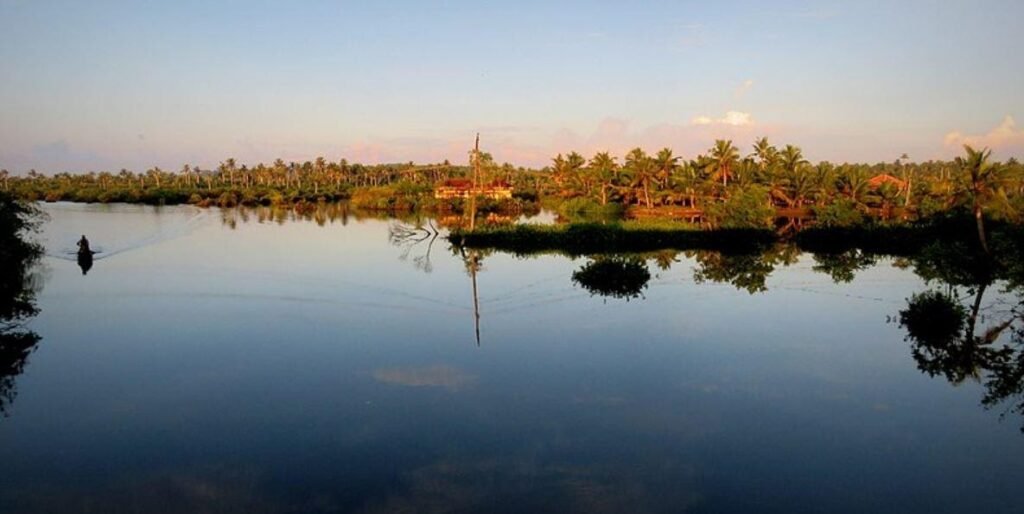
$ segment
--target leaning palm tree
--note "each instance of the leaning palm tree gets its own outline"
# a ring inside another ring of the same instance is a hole
[[[964,173],[963,177],[965,181],[958,192],[958,196],[965,197],[969,202],[976,221],[976,225],[980,244],[985,252],[990,253],[984,227],[984,210],[991,207],[995,207],[997,203],[1006,205],[1006,196],[1003,187],[1002,166],[990,161],[991,150],[984,148],[979,151],[968,145],[963,145],[967,155],[955,158],[956,166]]]

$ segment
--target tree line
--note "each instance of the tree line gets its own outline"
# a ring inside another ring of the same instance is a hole
[[[745,156],[730,140],[719,140],[707,151],[688,160],[676,155],[668,147],[651,154],[640,148],[631,149],[621,160],[607,152],[598,152],[588,159],[575,151],[552,159],[546,193],[565,198],[585,198],[602,205],[613,203],[644,208],[677,207],[701,211],[738,195],[763,199],[766,207],[811,214],[838,203],[850,213],[874,213],[886,218],[905,211],[925,215],[964,206],[998,217],[1014,216],[1024,205],[1024,167],[1014,158],[1004,163],[992,161],[990,150],[964,147],[964,155],[951,161],[911,162],[905,154],[890,163],[867,164],[819,162],[812,163],[804,157],[802,149],[794,145],[774,146],[765,138],[759,138]]]
[[[695,218],[715,220],[723,209],[746,210],[746,218],[759,219],[784,213],[790,216],[814,216],[835,224],[857,224],[865,214],[880,218],[921,217],[962,208],[984,217],[1015,220],[1024,207],[1024,166],[1015,159],[996,163],[988,150],[965,147],[963,156],[950,161],[911,162],[906,154],[885,164],[810,162],[795,145],[775,146],[762,137],[745,153],[730,140],[718,140],[706,151],[686,160],[667,147],[652,153],[637,147],[620,157],[601,151],[588,158],[576,152],[556,155],[548,166],[538,169],[497,163],[489,153],[480,152],[481,179],[489,181],[502,180],[514,186],[517,201],[545,199],[556,204],[571,202],[577,206],[619,207],[658,216],[672,211],[688,213]],[[277,160],[270,164],[243,165],[230,157],[211,170],[186,164],[175,173],[155,167],[140,173],[134,171],[42,174],[32,170],[25,176],[13,176],[5,170],[0,171],[0,187],[21,199],[55,201],[153,203],[240,204],[273,204],[340,200],[362,195],[370,206],[384,207],[428,205],[434,187],[445,180],[470,177],[472,166],[447,162],[428,164],[405,163],[368,165],[321,157],[301,163]]]

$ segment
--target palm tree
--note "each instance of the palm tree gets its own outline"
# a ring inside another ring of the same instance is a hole
[[[642,189],[645,205],[649,208],[653,207],[650,194],[650,184],[655,180],[654,171],[654,166],[651,158],[639,147],[630,151],[625,158],[625,167],[630,173],[633,187],[638,187]]]
[[[568,177],[568,163],[560,152],[556,157],[552,159],[552,177],[560,194]]]
[[[220,176],[222,183],[224,179],[224,175],[228,175],[229,181],[231,186],[235,185],[234,184],[234,173],[236,169],[236,162],[234,158],[229,158],[225,161],[220,163],[219,168],[218,166],[221,177]]]
[[[589,183],[589,178],[583,173],[583,169],[586,165],[586,159],[577,152],[573,151],[566,156],[566,170],[568,177],[570,183],[574,182],[578,184],[583,195],[588,195],[591,187]]]
[[[754,142],[754,151],[752,155],[756,160],[758,165],[759,170],[763,176],[768,175],[775,166],[778,158],[778,151],[775,147],[771,145],[766,137],[762,137]]]
[[[803,156],[801,148],[791,145],[787,145],[778,155],[781,166],[788,173],[793,174],[798,172],[809,163]]]
[[[739,151],[730,140],[716,140],[714,146],[711,150],[707,171],[712,178],[721,178],[723,189],[723,197],[726,193],[729,178],[733,171],[739,163]]]
[[[608,195],[609,190],[614,186],[618,177],[619,166],[616,162],[616,158],[605,152],[596,153],[591,160],[589,165],[600,187],[600,199],[601,205],[607,205]]]
[[[852,200],[857,207],[863,211],[867,211],[872,194],[869,171],[862,167],[853,167],[840,174],[840,177],[837,181],[840,192]]]
[[[801,148],[791,145],[787,145],[778,155],[778,161],[784,175],[783,181],[788,192],[788,203],[790,207],[797,207],[802,205],[807,197],[813,194],[815,188],[813,179],[807,171],[809,163],[803,156]]]
[[[905,163],[909,158],[908,153],[903,153],[896,161],[896,165],[901,172],[901,174],[906,182],[906,187],[904,205],[905,207],[909,207],[911,202],[911,197],[913,185],[913,178],[914,172],[913,168],[907,166]]]
[[[656,169],[655,178],[658,184],[661,188],[666,189],[670,187],[672,179],[679,169],[679,163],[680,157],[674,156],[672,150],[668,148],[662,148],[654,158],[654,165]]]
[[[978,151],[968,145],[963,145],[967,156],[957,157],[955,161],[960,170],[966,174],[967,182],[961,186],[960,194],[968,198],[975,218],[980,244],[985,252],[990,253],[984,227],[984,209],[988,207],[997,199],[1005,199],[1003,188],[1002,170],[1000,166],[990,162],[991,150],[984,148]]]
[[[162,172],[159,167],[155,167],[147,171],[147,175],[150,177],[155,184],[156,188],[161,188],[161,178]]]

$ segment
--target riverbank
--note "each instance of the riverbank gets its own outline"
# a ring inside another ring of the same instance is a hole
[[[918,222],[885,225],[874,224],[852,227],[811,227],[792,233],[781,234],[769,229],[743,228],[703,229],[696,225],[682,222],[656,221],[629,221],[606,223],[575,223],[555,225],[522,224],[507,226],[488,226],[472,231],[453,228],[448,237],[451,243],[458,247],[504,251],[520,255],[544,253],[559,253],[576,256],[583,255],[630,253],[663,250],[711,250],[729,253],[756,253],[779,241],[792,243],[804,251],[827,254],[858,249],[870,254],[901,256],[911,255],[930,245],[941,243],[959,244],[972,250],[981,250],[975,221],[967,216],[950,216]],[[1009,244],[1016,246],[1024,239],[1024,227],[989,220],[986,236],[994,252]]]

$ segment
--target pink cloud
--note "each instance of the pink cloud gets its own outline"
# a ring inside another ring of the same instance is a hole
[[[997,152],[1018,154],[1024,151],[1024,129],[1018,128],[1015,119],[1008,114],[1000,124],[984,134],[976,135],[966,135],[959,131],[949,132],[944,138],[944,145],[949,148],[954,148],[958,151],[964,145],[969,145],[976,148],[988,147]]]

